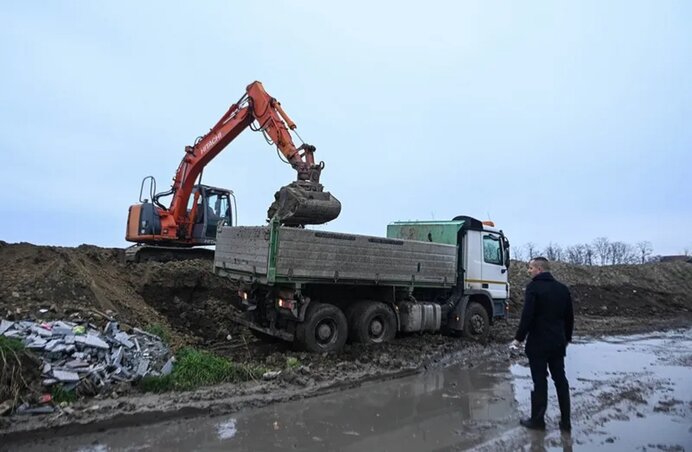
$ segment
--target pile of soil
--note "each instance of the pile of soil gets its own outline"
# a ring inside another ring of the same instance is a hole
[[[238,302],[237,289],[231,281],[213,275],[211,262],[203,260],[160,263],[124,263],[124,250],[82,245],[76,248],[39,246],[26,243],[10,244],[0,241],[0,318],[46,320],[81,318],[99,324],[109,317],[120,321],[123,327],[160,325],[171,334],[173,346],[192,344],[207,345],[231,349],[254,341],[244,328],[240,328],[231,320],[236,312],[232,306]],[[689,316],[692,311],[692,265],[682,262],[596,267],[553,263],[553,275],[571,287],[577,314],[603,317],[616,316],[634,318]],[[524,288],[529,281],[525,263],[513,261],[510,270],[512,311],[517,314],[521,309]]]
[[[580,266],[554,262],[551,269],[554,276],[570,287],[576,314],[595,316],[619,316],[646,319],[656,316],[673,317],[680,315],[687,316],[692,315],[692,264],[681,262],[652,263],[639,265],[591,266]],[[510,268],[511,296],[513,308],[519,311],[523,303],[523,290],[530,280],[526,270],[526,263],[513,261]]]
[[[191,261],[160,263],[124,263],[124,250],[82,245],[76,248],[37,246],[28,243],[8,244],[0,242],[0,265],[3,269],[0,279],[0,318],[15,320],[29,319],[33,320],[84,319],[99,325],[109,318],[120,322],[122,328],[160,326],[170,333],[173,345],[201,344],[227,337],[238,330],[230,319],[232,312],[230,304],[237,291],[230,281],[213,275],[210,261]]]
[[[227,348],[253,342],[245,329],[239,327],[231,320],[236,312],[232,306],[238,302],[237,289],[231,281],[213,275],[211,262],[203,260],[160,263],[124,263],[124,250],[82,245],[77,248],[38,246],[26,243],[12,244],[0,243],[0,318],[46,320],[82,318],[98,324],[108,318],[115,318],[126,328],[133,325],[142,328],[159,324],[171,333],[173,345],[194,344],[225,344]],[[553,274],[571,288],[577,314],[606,317],[613,316],[647,319],[652,317],[688,315],[692,312],[692,265],[682,262],[594,267],[553,263]],[[521,309],[524,287],[529,281],[525,263],[514,261],[510,269],[512,311],[517,314]]]

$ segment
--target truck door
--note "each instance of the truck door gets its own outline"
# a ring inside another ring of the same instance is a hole
[[[508,283],[507,268],[505,265],[505,254],[502,240],[500,234],[487,231],[482,231],[482,244],[483,260],[481,264],[481,268],[483,287],[490,292],[493,299],[508,299]]]

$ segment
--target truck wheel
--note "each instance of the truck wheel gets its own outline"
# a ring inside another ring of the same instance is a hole
[[[470,302],[467,307],[464,319],[464,324],[463,333],[466,338],[476,341],[481,341],[486,339],[489,333],[489,322],[488,313],[482,305],[476,302]]]
[[[314,302],[310,304],[306,313],[304,322],[297,325],[296,332],[296,345],[307,351],[316,353],[335,352],[342,349],[346,341],[348,333],[347,321],[345,316],[341,310],[335,306],[330,304]]]
[[[379,302],[362,302],[356,306],[349,326],[350,330],[350,335],[353,341],[367,344],[387,342],[393,339],[396,334],[396,318],[394,313],[386,304]]]

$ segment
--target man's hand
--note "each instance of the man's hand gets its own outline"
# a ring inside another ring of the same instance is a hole
[[[522,343],[515,339],[511,342],[509,347],[510,351],[518,351]]]

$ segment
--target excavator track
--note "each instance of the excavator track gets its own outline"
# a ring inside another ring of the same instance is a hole
[[[156,246],[139,244],[127,248],[125,251],[125,262],[134,262],[138,263],[151,262],[167,262],[199,259],[213,261],[214,255],[214,250],[203,248],[188,248],[164,246]]]

